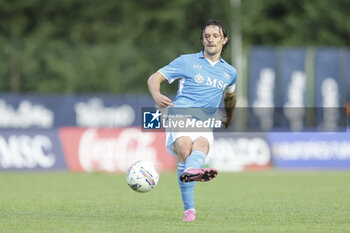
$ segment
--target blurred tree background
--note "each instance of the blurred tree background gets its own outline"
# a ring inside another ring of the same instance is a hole
[[[141,94],[147,92],[146,79],[154,72],[181,54],[198,52],[202,47],[199,41],[201,27],[209,19],[220,19],[230,31],[232,17],[232,7],[229,0],[179,0],[175,1],[165,0],[130,0],[126,1],[110,0],[93,1],[87,0],[0,0],[0,92],[37,93],[99,93],[122,94]],[[297,46],[348,46],[350,42],[350,0],[299,0],[291,1],[269,0],[241,0],[241,16],[243,43],[244,48],[254,45]],[[176,85],[165,85],[165,92],[171,92],[177,89]],[[230,53],[226,51],[224,58],[230,63]]]

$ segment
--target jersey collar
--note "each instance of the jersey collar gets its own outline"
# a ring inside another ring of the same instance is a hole
[[[205,59],[204,54],[202,49],[198,54],[198,57],[204,59]],[[225,61],[223,59],[222,56],[220,56],[220,60],[218,61],[223,62]]]

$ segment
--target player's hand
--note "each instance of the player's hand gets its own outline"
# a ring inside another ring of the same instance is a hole
[[[153,97],[157,105],[161,108],[167,107],[170,106],[174,106],[174,105],[171,100],[171,99],[164,95],[160,94],[159,94],[155,96],[153,96]]]
[[[223,116],[221,120],[225,127],[226,128],[228,128],[231,122],[232,122],[232,118],[230,119],[227,118],[226,114],[224,115]]]

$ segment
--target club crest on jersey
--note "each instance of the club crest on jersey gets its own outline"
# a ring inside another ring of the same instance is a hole
[[[201,74],[197,74],[195,77],[195,81],[197,84],[201,84],[204,80],[204,78]]]

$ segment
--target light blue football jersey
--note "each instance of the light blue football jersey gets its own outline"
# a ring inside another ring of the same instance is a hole
[[[217,108],[222,100],[223,92],[227,87],[235,85],[237,76],[237,72],[236,69],[221,58],[214,66],[204,57],[203,51],[198,53],[182,55],[174,60],[166,66],[157,71],[163,74],[170,84],[177,79],[179,79],[178,89],[176,98],[173,102],[175,107]]]

